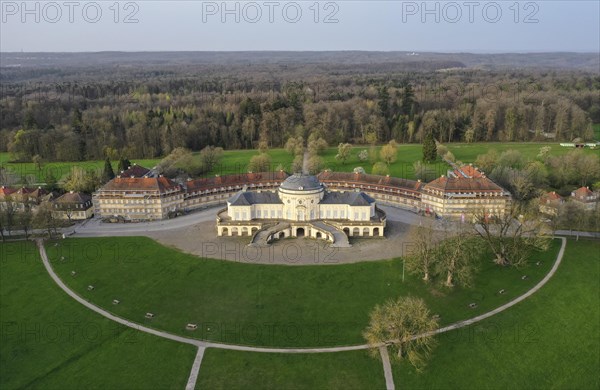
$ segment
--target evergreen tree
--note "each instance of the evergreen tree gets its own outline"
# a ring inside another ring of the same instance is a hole
[[[51,173],[53,172],[48,172],[45,177],[46,189],[49,191],[54,191],[58,190],[58,183],[56,177]]]
[[[126,170],[131,166],[131,162],[126,158],[121,158],[118,165],[118,169],[119,173]]]
[[[113,179],[115,176],[110,159],[107,157],[105,161],[104,169],[103,171],[102,180],[103,182],[107,182]]]
[[[423,161],[428,162],[432,162],[436,160],[437,154],[437,149],[434,138],[432,132],[429,132],[425,137],[423,143]]]
[[[414,100],[414,92],[410,83],[406,83],[402,94],[401,113],[408,116],[412,119]]]

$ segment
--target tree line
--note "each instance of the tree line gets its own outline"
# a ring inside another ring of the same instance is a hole
[[[72,69],[62,76],[66,83],[85,82],[85,88],[68,88],[46,80],[31,82],[24,75],[16,85],[4,86],[0,102],[0,151],[9,151],[16,161],[31,161],[36,156],[47,161],[74,161],[128,158],[153,158],[165,156],[179,147],[197,151],[209,145],[230,149],[269,147],[283,147],[291,137],[324,139],[330,146],[342,143],[365,144],[386,143],[392,140],[399,143],[420,143],[429,135],[442,142],[512,141],[594,139],[592,123],[600,123],[599,76],[579,71],[491,71],[458,69],[454,70],[390,71],[389,67],[374,64],[361,73],[352,73],[352,67],[338,72],[317,71],[314,75],[300,69],[268,73],[268,67],[259,65],[245,70],[243,76],[227,72],[227,65],[217,76],[190,74],[176,66],[154,73],[119,70],[119,77],[129,76],[131,81],[125,83],[115,79],[108,69],[99,69],[93,78],[85,69]]]

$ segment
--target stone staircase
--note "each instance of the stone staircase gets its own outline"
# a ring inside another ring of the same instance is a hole
[[[289,223],[285,222],[280,222],[278,224],[264,228],[255,234],[249,246],[269,246],[268,237],[272,234],[280,231],[289,227]]]
[[[347,236],[344,232],[337,228],[331,225],[325,223],[321,221],[316,221],[309,223],[319,229],[324,230],[332,234],[334,238],[334,241],[331,246],[334,247],[351,247]]]

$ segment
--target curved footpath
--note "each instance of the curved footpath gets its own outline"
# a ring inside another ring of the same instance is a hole
[[[369,349],[369,344],[335,347],[313,348],[269,348],[209,342],[176,335],[144,326],[114,315],[107,311],[89,302],[78,295],[66,285],[54,271],[50,263],[42,239],[36,241],[44,265],[47,271],[56,284],[71,297],[86,307],[111,320],[134,329],[171,340],[196,346],[198,350],[186,388],[194,389],[205,348],[213,348],[242,351],[269,353],[327,353]],[[446,332],[464,327],[488,318],[509,308],[528,298],[544,286],[556,272],[562,260],[565,251],[567,240],[563,237],[557,237],[562,241],[560,249],[552,268],[544,278],[529,291],[509,302],[491,311],[467,320],[461,321],[425,334],[415,335],[414,339]],[[387,390],[394,389],[388,355],[380,349],[383,362]]]

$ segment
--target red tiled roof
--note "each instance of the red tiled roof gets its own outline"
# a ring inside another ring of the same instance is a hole
[[[542,204],[556,202],[560,202],[563,200],[561,196],[556,193],[557,192],[552,191],[544,194],[540,197],[540,201]]]
[[[587,187],[581,187],[574,191],[573,190],[573,194],[577,197],[584,198],[582,197],[592,196],[593,194],[593,192]]]
[[[384,176],[358,173],[325,171],[318,174],[317,176],[320,181],[324,183],[339,181],[350,183],[374,185],[393,187],[396,187],[410,190],[417,191],[422,187],[423,183],[416,181],[388,176]]]
[[[69,203],[84,204],[87,202],[91,201],[91,196],[87,194],[79,192],[68,192],[57,198],[55,202],[58,203]]]
[[[2,186],[0,189],[0,197],[5,197],[10,195],[16,192],[18,190],[8,187]]]
[[[121,178],[116,178],[108,182],[100,191],[157,191],[162,193],[179,188],[179,185],[166,177],[142,178],[120,177]]]
[[[458,177],[456,178],[443,176],[425,185],[424,190],[434,189],[452,193],[457,192],[469,193],[470,192],[503,192],[503,189],[488,178],[484,176],[475,178],[470,178]]]
[[[474,178],[484,177],[483,176],[483,175],[477,168],[472,166],[473,165],[466,165],[454,171],[457,176],[462,176],[460,172],[464,173],[467,177]]]
[[[131,166],[126,170],[118,174],[118,176],[125,178],[129,178],[133,177],[137,178],[141,178],[148,174],[150,170],[146,168],[136,164],[135,164]]]
[[[192,191],[203,190],[217,187],[243,185],[248,185],[253,184],[275,182],[279,183],[286,179],[289,175],[283,171],[277,171],[275,172],[267,172],[249,173],[229,175],[201,178],[187,181],[186,184],[188,191]]]
[[[34,188],[22,187],[17,189],[8,187],[2,186],[0,190],[0,198],[3,198],[9,195],[17,200],[22,200],[25,198],[40,198],[50,193],[48,191],[40,187]]]

